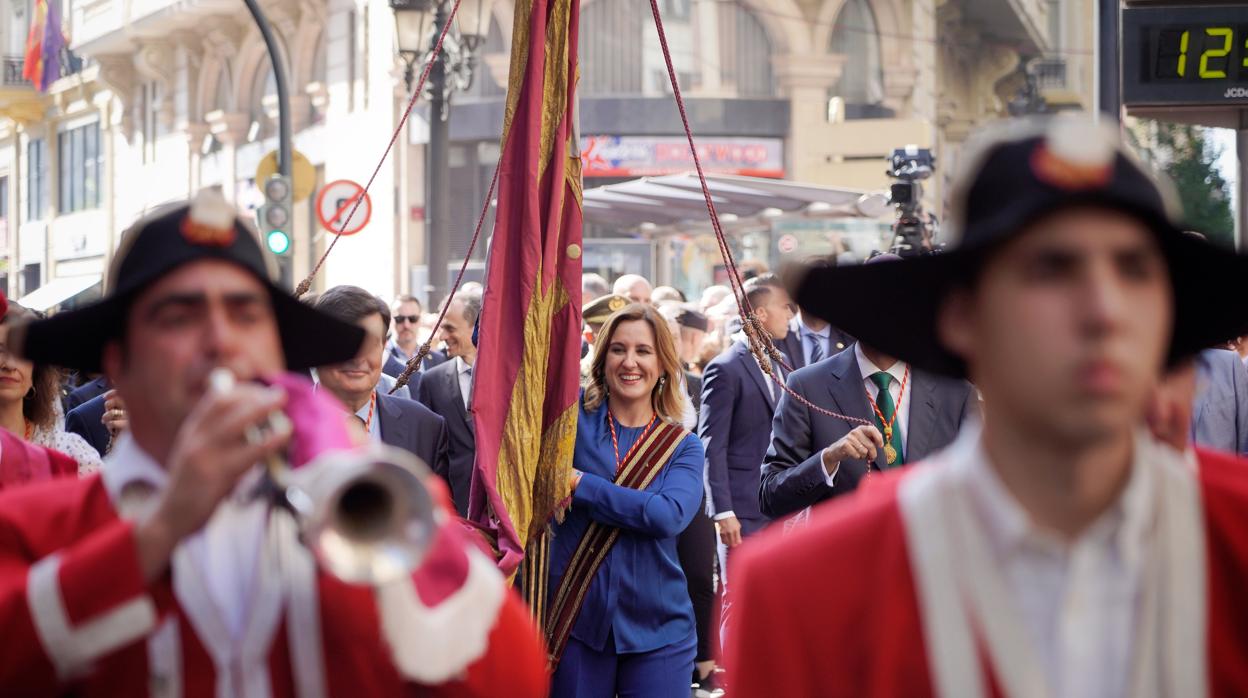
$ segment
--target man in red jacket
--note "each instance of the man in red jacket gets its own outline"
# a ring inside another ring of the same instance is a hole
[[[544,652],[526,612],[487,557],[473,548],[452,524],[437,527],[423,562],[414,573],[374,586],[346,583],[318,566],[285,513],[255,495],[259,463],[280,452],[297,453],[311,442],[280,426],[255,436],[276,409],[296,410],[295,388],[306,389],[303,406],[316,397],[308,385],[281,373],[341,361],[356,354],[362,331],[321,314],[276,287],[256,236],[217,195],[203,194],[191,202],[167,207],[140,221],[126,235],[110,272],[108,293],[99,303],[14,330],[17,349],[34,360],[105,374],[127,404],[131,431],[117,443],[99,476],[16,489],[0,494],[0,624],[7,640],[0,661],[0,695],[486,696],[505,685],[508,695],[543,696],[546,690]],[[240,379],[236,387],[210,389],[209,376],[223,367]],[[441,498],[443,521],[450,521],[444,494],[430,476],[425,484]]]
[[[744,550],[736,572],[737,620],[725,652],[731,690],[738,695],[829,696],[1187,696],[1248,694],[1245,586],[1248,578],[1248,469],[1227,456],[1200,452],[1198,470],[1143,429],[1149,399],[1164,370],[1248,324],[1215,299],[1233,297],[1248,261],[1181,234],[1167,213],[1168,198],[1109,132],[1077,117],[1010,127],[967,157],[968,170],[953,191],[953,227],[962,237],[949,253],[886,264],[812,271],[799,282],[794,296],[802,307],[887,353],[931,371],[969,379],[983,392],[984,424],[966,428],[951,447],[899,476],[875,476],[857,495],[816,510],[807,529],[765,537]],[[882,290],[868,305],[839,302],[862,287]]]

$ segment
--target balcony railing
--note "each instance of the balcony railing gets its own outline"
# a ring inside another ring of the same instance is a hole
[[[31,83],[22,76],[24,63],[24,57],[20,55],[7,55],[2,57],[3,65],[2,87],[31,87]]]
[[[1064,89],[1067,85],[1067,68],[1065,59],[1055,58],[1034,59],[1029,66],[1029,71],[1034,75],[1037,87],[1041,90],[1054,89]]]

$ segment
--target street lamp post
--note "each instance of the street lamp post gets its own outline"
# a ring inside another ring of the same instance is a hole
[[[476,62],[476,52],[485,37],[479,29],[481,20],[481,0],[461,0],[459,26],[448,31],[440,53],[433,62],[425,87],[425,94],[429,99],[429,141],[427,149],[426,174],[427,185],[425,250],[427,271],[426,304],[431,309],[439,306],[447,293],[450,238],[449,143],[449,111],[451,95],[456,90],[467,90],[471,85]],[[404,83],[410,96],[418,70],[432,55],[443,29],[449,21],[453,0],[390,0],[390,6],[395,13],[399,54],[404,63]],[[432,13],[431,31],[422,35],[423,25]]]

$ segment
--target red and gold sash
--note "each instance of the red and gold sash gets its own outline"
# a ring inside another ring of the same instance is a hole
[[[579,614],[585,597],[598,570],[618,538],[620,529],[593,521],[586,529],[559,583],[547,614],[544,626],[551,669],[557,665]],[[661,420],[622,466],[614,481],[616,485],[642,491],[651,483],[671,457],[679,444],[689,432],[680,426]]]

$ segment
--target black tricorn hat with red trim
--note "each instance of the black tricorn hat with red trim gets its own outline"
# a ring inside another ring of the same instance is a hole
[[[238,216],[237,211],[212,190],[204,190],[192,200],[163,206],[136,222],[124,234],[109,271],[105,296],[95,303],[12,329],[10,340],[16,351],[29,360],[89,372],[100,372],[104,345],[122,335],[128,310],[136,296],[159,279],[187,263],[209,258],[231,262],[254,275],[270,293],[288,370],[298,370],[345,361],[356,355],[365,335],[360,327],[337,320],[302,303],[274,283],[274,265],[262,248],[255,230]]]
[[[977,144],[967,144],[966,165],[954,184],[947,227],[956,239],[946,252],[884,263],[804,269],[793,275],[792,295],[804,311],[824,319],[876,349],[932,372],[955,377],[967,377],[964,361],[941,344],[937,329],[940,308],[949,290],[972,279],[993,250],[1045,216],[1073,207],[1092,206],[1120,211],[1138,219],[1157,235],[1172,278],[1175,320],[1168,355],[1170,365],[1248,330],[1248,315],[1215,300],[1237,297],[1248,274],[1248,257],[1215,247],[1196,236],[1185,234],[1175,220],[1175,198],[1167,185],[1149,174],[1122,143],[1116,131],[1085,116],[1061,116],[1038,120],[1006,122],[989,128]],[[870,288],[871,303],[846,302],[859,296]]]

